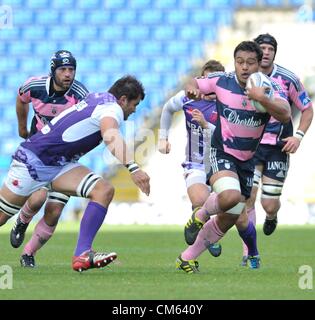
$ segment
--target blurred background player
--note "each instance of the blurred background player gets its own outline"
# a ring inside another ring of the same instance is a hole
[[[33,135],[60,113],[85,98],[88,92],[84,85],[75,79],[76,67],[77,65],[76,60],[72,53],[66,50],[58,50],[52,57],[50,63],[51,74],[47,76],[32,77],[25,82],[19,89],[16,101],[16,110],[18,122],[19,135],[23,138],[27,138]],[[35,267],[34,254],[47,242],[52,235],[55,229],[63,209],[69,199],[69,196],[56,192],[48,192],[48,198],[44,212],[44,216],[37,224],[30,240],[25,246],[20,260],[23,267]],[[10,240],[13,247],[18,248],[23,242],[26,230],[34,215],[38,212],[45,202],[47,198],[47,189],[43,189],[37,191],[30,197],[22,208],[14,226],[11,231]],[[35,113],[32,121],[30,131],[27,128],[27,119],[31,102]]]
[[[197,210],[185,227],[186,242],[192,244],[176,259],[176,267],[188,273],[198,272],[198,263],[195,259],[206,249],[208,243],[215,243],[224,236],[227,231],[234,225],[242,212],[246,216],[245,200],[250,197],[254,171],[253,157],[271,114],[281,122],[288,122],[290,118],[290,107],[287,101],[282,95],[280,87],[273,83],[274,99],[269,99],[265,94],[266,88],[253,86],[252,88],[245,88],[248,77],[259,69],[263,54],[258,44],[252,41],[243,41],[234,49],[234,57],[235,73],[217,73],[204,78],[194,79],[186,86],[186,95],[192,99],[201,99],[207,94],[215,92],[216,96],[218,118],[211,141],[210,160],[210,183],[213,191],[204,204],[201,209]],[[254,240],[248,250],[256,251],[250,256],[251,268],[258,268],[260,260]],[[249,100],[255,100],[261,103],[266,109],[267,113],[257,112]],[[253,233],[252,239],[256,239],[253,229],[245,231],[249,234]],[[216,214],[217,216],[207,222],[207,217]]]
[[[51,184],[52,189],[69,195],[74,195],[86,198],[90,200],[82,218],[77,246],[72,261],[72,268],[76,271],[82,271],[92,268],[100,268],[105,266],[117,257],[116,253],[95,252],[92,248],[93,241],[106,216],[107,209],[114,195],[114,189],[108,181],[95,174],[88,168],[78,163],[77,159],[95,148],[103,141],[114,156],[129,170],[132,180],[147,196],[150,192],[149,176],[133,161],[133,154],[128,150],[125,142],[119,130],[124,120],[127,120],[130,114],[134,113],[139,102],[144,99],[145,95],[143,86],[135,77],[127,76],[116,81],[107,92],[90,94],[85,100],[65,111],[48,123],[39,131],[20,145],[15,153],[6,179],[0,191],[0,226],[6,223],[8,219],[16,214],[32,193],[44,186]]]
[[[294,135],[292,119],[289,123],[283,124],[272,117],[267,125],[262,139],[254,157],[255,165],[255,170],[253,186],[250,197],[246,203],[248,210],[249,219],[255,224],[256,220],[255,203],[260,180],[262,183],[261,204],[266,213],[266,217],[263,226],[263,231],[265,235],[271,235],[277,227],[277,214],[281,205],[280,198],[289,167],[289,155],[297,151],[304,136],[311,124],[313,116],[313,109],[311,100],[298,77],[291,71],[273,62],[277,51],[277,41],[273,36],[268,34],[261,34],[253,40],[259,45],[263,52],[263,57],[260,67],[260,71],[267,75],[281,86],[283,91],[286,95],[292,110],[293,115],[298,109],[301,113],[300,122]],[[246,246],[243,246],[243,265],[247,264],[247,251]]]
[[[192,210],[195,211],[203,205],[210,193],[209,186],[205,183],[207,182],[205,161],[209,162],[209,155],[205,151],[209,149],[211,133],[214,129],[215,122],[217,117],[215,100],[192,100],[187,97],[183,89],[166,102],[163,107],[160,121],[159,142],[159,151],[164,154],[170,153],[171,149],[171,145],[168,139],[169,131],[172,121],[173,114],[178,111],[183,110],[185,115],[186,128],[187,134],[186,152],[186,157],[185,161],[182,165],[184,169],[184,176],[188,195],[192,205]],[[225,71],[224,66],[218,61],[214,60],[210,60],[202,67],[201,76],[206,76],[210,73],[218,71]],[[221,253],[221,244],[211,244],[208,249],[213,256],[219,256]]]

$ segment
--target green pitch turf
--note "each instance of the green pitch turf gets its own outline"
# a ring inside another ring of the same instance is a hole
[[[223,251],[221,257],[215,258],[206,252],[199,259],[201,273],[189,275],[175,269],[175,259],[185,247],[182,228],[175,226],[103,226],[95,241],[94,248],[118,252],[117,261],[104,269],[90,270],[80,274],[71,270],[71,257],[76,244],[78,224],[61,223],[54,236],[36,256],[37,267],[33,269],[24,269],[20,267],[19,260],[21,249],[12,249],[9,243],[10,224],[0,230],[0,265],[10,265],[13,270],[13,289],[0,289],[0,299],[88,299],[129,300],[160,299],[165,300],[188,299],[198,300],[227,299],[315,299],[315,277],[313,277],[313,289],[299,289],[299,268],[303,265],[309,265],[315,270],[315,226],[295,227],[287,227],[279,226],[275,234],[267,238],[258,227],[258,242],[262,259],[262,267],[258,270],[253,270],[239,266],[241,258],[241,244],[237,233],[233,228],[222,241]],[[29,229],[26,240],[29,239],[31,233]]]

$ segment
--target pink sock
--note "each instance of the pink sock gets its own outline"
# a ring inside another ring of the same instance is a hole
[[[255,227],[256,223],[256,216],[255,207],[250,208],[247,212],[248,218],[248,220],[252,222]],[[245,243],[243,242],[245,241],[242,241],[243,249],[243,256],[247,256],[248,254],[248,249]]]
[[[53,233],[56,227],[56,226],[50,227],[52,226],[48,226],[45,222],[43,217],[37,224],[33,233],[32,237],[29,242],[28,242],[24,248],[23,254],[31,255],[35,255],[37,251],[38,250],[49,240]]]
[[[32,220],[33,216],[37,214],[38,211],[35,211],[31,210],[28,204],[28,202],[27,201],[21,209],[19,216],[22,222],[24,223],[28,223]]]
[[[218,194],[214,192],[212,192],[207,199],[202,207],[196,213],[196,217],[202,221],[204,222],[206,221],[208,216],[214,215],[219,213],[221,211],[219,207],[218,200]]]
[[[200,256],[202,252],[206,250],[205,241],[212,243],[215,243],[221,239],[224,235],[224,234],[219,228],[216,222],[217,217],[216,217],[212,219],[208,221],[207,221],[199,233],[196,240],[194,244],[188,247],[181,255],[181,257],[185,260],[190,260],[195,259],[199,256]]]
[[[256,223],[256,214],[255,207],[253,207],[247,211],[249,221],[251,221],[255,227]]]

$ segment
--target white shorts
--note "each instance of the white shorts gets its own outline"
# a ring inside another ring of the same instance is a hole
[[[38,181],[33,179],[29,173],[28,169],[25,164],[20,162],[16,160],[13,160],[9,169],[8,175],[4,182],[7,188],[11,191],[17,195],[22,196],[28,196],[41,188],[49,185],[52,181],[56,179],[63,174],[76,167],[81,166],[81,164],[77,163],[70,163],[64,166],[60,167],[56,167],[56,172],[52,179],[44,181]]]
[[[206,184],[206,174],[203,170],[197,169],[190,169],[184,168],[184,178],[186,183],[186,187],[187,189],[193,185],[196,184]]]

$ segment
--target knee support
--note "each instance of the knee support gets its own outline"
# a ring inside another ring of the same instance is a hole
[[[282,193],[283,183],[281,184],[263,183],[262,188],[262,193],[261,197],[264,198],[275,199],[279,199]]]
[[[20,206],[14,205],[5,200],[4,198],[0,196],[0,209],[2,212],[10,217],[11,217],[18,213],[22,207],[23,206]]]
[[[253,179],[253,186],[257,187],[258,189],[259,185],[261,178],[262,174],[259,170],[255,169]]]
[[[227,190],[236,190],[240,192],[241,192],[240,186],[240,182],[235,178],[231,177],[221,177],[223,178],[219,178],[213,185],[213,190],[217,193],[219,194],[220,193]]]
[[[91,172],[92,173],[90,173],[84,177],[78,186],[76,190],[77,195],[80,197],[82,197],[87,198],[90,193],[96,184],[102,177]]]
[[[245,203],[243,202],[239,202],[239,203],[230,209],[225,212],[232,214],[239,215],[240,215],[244,209],[245,207]]]
[[[58,192],[49,192],[49,194],[47,202],[62,203],[60,204],[66,205],[70,198],[69,196]]]

